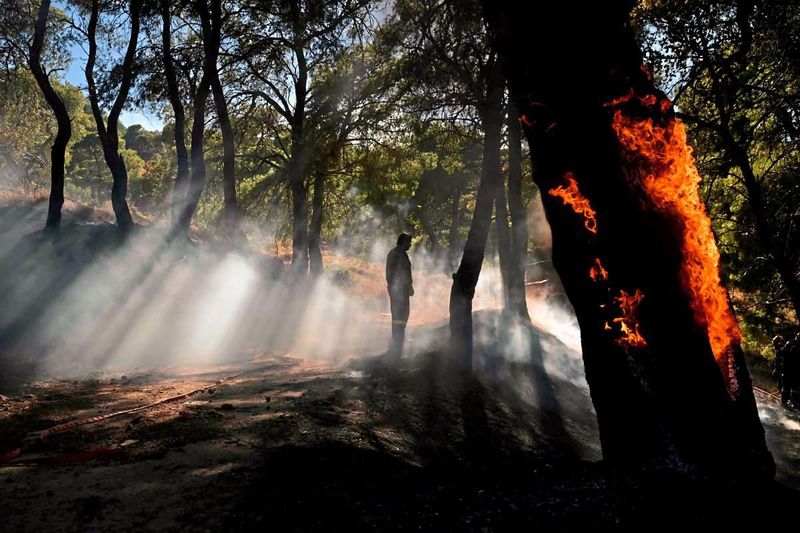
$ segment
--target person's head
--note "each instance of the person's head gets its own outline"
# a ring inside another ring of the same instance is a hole
[[[412,240],[411,235],[405,233],[401,233],[397,239],[397,246],[401,248],[402,250],[406,251],[410,249]]]
[[[772,344],[774,348],[778,348],[782,346],[784,342],[784,338],[780,335],[776,335],[776,336],[772,338]]]

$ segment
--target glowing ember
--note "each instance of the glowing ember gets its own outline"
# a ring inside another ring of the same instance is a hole
[[[612,125],[628,162],[626,173],[631,183],[643,192],[646,202],[653,208],[670,215],[680,222],[683,258],[681,280],[684,290],[688,293],[695,320],[706,329],[713,353],[728,382],[729,390],[734,395],[736,387],[731,358],[733,346],[741,340],[741,334],[719,277],[719,255],[711,225],[698,191],[700,176],[695,165],[684,126],[673,116],[668,114],[671,104],[670,100],[650,95],[639,97],[632,92],[608,104],[614,106],[636,99],[659,119],[631,117],[618,108],[614,110]]]
[[[566,186],[559,186],[550,190],[548,194],[562,199],[565,205],[569,205],[575,213],[583,216],[586,229],[593,233],[597,234],[597,228],[596,213],[587,199],[579,191],[577,182],[571,172],[566,172],[564,177],[567,182]]]
[[[619,324],[621,336],[616,341],[617,344],[634,347],[643,347],[647,345],[646,341],[639,331],[638,312],[638,307],[645,295],[637,288],[633,294],[629,294],[623,290],[620,291],[620,295],[613,300],[619,305],[622,316],[613,319],[612,323]],[[604,326],[606,330],[612,329],[607,322]]]
[[[589,274],[591,279],[596,282],[601,280],[605,282],[608,278],[608,273],[602,264],[599,258],[595,258],[594,263],[590,268]]]

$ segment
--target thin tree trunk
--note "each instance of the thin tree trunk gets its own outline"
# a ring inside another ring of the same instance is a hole
[[[512,232],[512,256],[509,273],[509,306],[513,313],[526,321],[530,321],[530,317],[526,299],[525,286],[525,275],[527,259],[528,234],[527,219],[527,214],[522,197],[522,163],[521,130],[518,109],[514,103],[510,102],[507,122],[509,150],[509,167],[508,190]]]
[[[733,158],[742,173],[748,194],[748,202],[753,213],[757,238],[759,245],[772,259],[773,264],[789,294],[790,300],[795,311],[796,321],[800,324],[800,281],[790,260],[784,252],[783,248],[773,238],[774,234],[765,209],[761,186],[756,177],[748,155],[745,150],[740,147],[726,129],[723,136]]]
[[[221,0],[211,0],[209,10],[201,9],[201,17],[208,19],[203,23],[204,31],[204,49],[217,118],[220,124],[223,144],[223,221],[225,229],[229,236],[233,236],[238,233],[240,215],[237,200],[235,178],[235,141],[227,104],[217,66],[217,61],[221,42],[222,22]]]
[[[189,156],[185,141],[186,129],[185,111],[181,97],[174,63],[172,59],[171,36],[171,3],[167,0],[161,0],[160,5],[162,21],[162,56],[167,84],[169,100],[174,114],[175,130],[174,135],[177,163],[177,173],[172,195],[172,206],[171,213],[173,226],[177,227],[180,219],[181,213],[185,206],[190,171],[189,162]]]
[[[461,222],[461,189],[454,190],[451,199],[451,221],[448,233],[448,238],[449,268],[454,269],[456,268],[458,249],[458,232]]]
[[[511,236],[508,220],[508,211],[506,199],[505,182],[502,172],[497,182],[494,195],[495,215],[495,225],[497,240],[497,249],[502,282],[503,304],[504,310],[510,310],[510,296],[511,286],[514,281],[512,277],[512,270],[513,254]]]
[[[127,170],[123,159],[119,152],[118,120],[133,81],[133,68],[140,27],[141,0],[131,0],[130,5],[131,31],[128,44],[121,68],[122,74],[119,91],[111,107],[106,124],[99,106],[99,101],[94,76],[94,66],[97,54],[96,32],[99,18],[100,5],[98,0],[92,0],[90,20],[86,31],[89,42],[89,51],[85,71],[90,103],[102,146],[105,160],[113,178],[111,200],[118,226],[122,229],[128,229],[134,225],[126,199],[128,179]]]
[[[234,135],[223,90],[218,75],[214,75],[211,84],[216,110],[222,133],[223,147],[223,195],[224,199],[223,216],[228,232],[237,231],[240,216],[236,193],[235,174],[235,146]]]
[[[42,92],[57,121],[57,133],[51,148],[51,187],[49,199],[48,212],[45,229],[54,229],[60,227],[61,217],[61,212],[64,200],[65,168],[65,152],[72,133],[70,118],[65,104],[50,82],[49,78],[41,64],[41,52],[43,47],[50,5],[50,0],[42,0],[35,25],[34,37],[29,50],[29,66],[38,86]]]
[[[195,92],[192,128],[190,145],[191,171],[186,197],[179,221],[179,229],[188,234],[192,218],[197,209],[206,179],[206,167],[204,153],[205,116],[207,100],[210,93],[210,84],[209,77],[204,73]]]
[[[325,178],[323,170],[318,170],[314,178],[313,186],[312,207],[311,219],[309,229],[309,242],[310,270],[312,274],[317,275],[322,273],[324,268],[323,260],[321,252],[321,234],[323,219],[324,195],[324,186]]]
[[[453,356],[467,368],[472,368],[473,341],[472,302],[484,258],[487,239],[491,224],[492,206],[498,181],[502,173],[500,155],[502,121],[501,116],[504,84],[498,62],[496,61],[487,78],[487,97],[483,117],[484,139],[483,164],[474,213],[458,270],[453,276],[449,305],[450,319],[451,349]]]
[[[535,177],[553,235],[553,262],[580,323],[584,363],[598,420],[604,459],[624,465],[669,465],[723,475],[772,477],[775,466],[768,452],[739,342],[739,333],[716,268],[718,256],[710,224],[700,202],[685,133],[670,103],[642,68],[642,58],[628,16],[634,2],[594,3],[565,2],[549,5],[543,17],[540,4],[484,0],[484,10],[514,95],[535,162]],[[579,35],[584,48],[549,46],[566,35]],[[687,165],[675,165],[678,157]]]
[[[308,74],[304,51],[299,45],[295,50],[295,56],[298,61],[298,78],[295,85],[295,108],[292,125],[292,149],[289,165],[289,177],[292,200],[292,229],[293,251],[291,263],[296,273],[307,274],[309,266],[309,251],[308,236],[309,230],[307,192],[305,186],[305,171],[307,167],[305,159],[304,137]]]

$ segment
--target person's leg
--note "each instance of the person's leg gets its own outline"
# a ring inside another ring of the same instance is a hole
[[[397,321],[393,321],[393,325],[396,324],[396,336],[397,354],[398,356],[402,355],[404,344],[405,332],[410,310],[410,299],[408,295],[404,295],[397,298]]]
[[[404,342],[405,329],[409,314],[409,296],[401,294],[394,294],[390,291],[390,301],[392,320],[392,339],[389,351],[389,355],[401,356]]]
[[[401,298],[390,291],[391,323],[391,329],[392,337],[389,348],[389,355],[398,355],[402,349],[403,324],[401,318]]]

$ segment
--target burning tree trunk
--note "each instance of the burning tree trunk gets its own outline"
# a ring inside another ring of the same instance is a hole
[[[61,220],[61,212],[64,200],[65,164],[65,152],[72,133],[70,118],[65,103],[53,87],[41,63],[41,54],[44,42],[50,5],[50,0],[43,0],[40,5],[39,11],[35,24],[33,41],[29,49],[28,63],[32,73],[47,102],[54,114],[57,122],[57,133],[51,148],[51,187],[49,199],[48,213],[45,227],[50,230],[59,227]]]
[[[471,368],[473,347],[472,302],[484,258],[486,243],[491,223],[492,206],[498,181],[502,173],[500,155],[502,122],[501,117],[504,85],[498,61],[494,61],[488,68],[486,91],[486,104],[481,111],[484,131],[484,145],[482,170],[473,217],[458,270],[453,276],[449,305],[451,340],[451,351],[467,368]]]
[[[508,191],[512,233],[511,238],[511,255],[509,292],[508,296],[510,310],[522,319],[528,321],[530,320],[525,291],[525,273],[526,269],[528,240],[527,213],[522,198],[522,165],[521,132],[516,104],[509,103],[508,130],[509,155],[508,159],[509,165]]]
[[[630,3],[553,4],[545,14],[540,5],[485,1],[484,8],[505,68],[536,163],[536,177],[553,237],[553,261],[579,320],[586,373],[597,414],[604,458],[622,464],[676,464],[735,475],[773,476],[774,465],[765,443],[739,341],[740,333],[719,277],[719,256],[710,223],[698,194],[698,176],[682,124],[676,120],[670,101],[652,84],[628,21]],[[588,44],[578,51],[576,47],[555,48],[550,44],[575,37]]]

